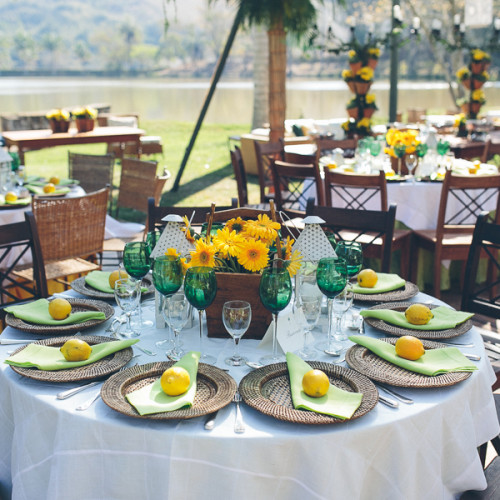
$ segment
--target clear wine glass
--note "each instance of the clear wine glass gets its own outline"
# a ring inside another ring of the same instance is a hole
[[[174,333],[173,347],[166,352],[167,356],[172,360],[177,361],[184,355],[184,351],[180,349],[179,340],[179,334],[186,324],[191,314],[192,307],[183,292],[178,292],[166,298],[163,302],[163,313]]]
[[[203,352],[203,314],[206,308],[212,304],[216,296],[217,290],[217,284],[215,272],[211,267],[199,267],[192,267],[187,270],[184,283],[184,292],[191,305],[198,310],[199,316],[200,342],[200,349],[201,353],[200,361],[210,364],[215,364],[216,358]]]
[[[415,176],[413,175],[413,171],[415,168],[417,164],[417,156],[414,154],[408,154],[405,159],[407,168],[411,179],[411,182],[414,183],[415,181]]]
[[[139,336],[139,333],[133,330],[131,326],[131,321],[130,319],[132,311],[136,309],[140,303],[141,289],[141,281],[130,277],[115,281],[114,295],[117,303],[121,310],[125,313],[126,321],[125,331],[121,331],[119,335],[129,338]]]
[[[342,322],[344,315],[349,309],[352,305],[353,299],[353,295],[351,290],[349,286],[345,286],[347,287],[335,297],[333,299],[332,306],[335,322],[335,327],[333,335],[334,340],[338,342],[342,342],[347,340],[347,335],[343,332],[342,327]],[[341,346],[342,349],[342,343]]]
[[[308,347],[307,342],[311,331],[317,324],[321,314],[322,294],[302,294],[300,296],[299,301],[306,323],[304,333],[304,340],[302,348],[296,353],[302,358],[306,360],[309,359],[314,358],[316,353],[314,349]]]
[[[273,346],[272,354],[262,357],[259,361],[263,364],[270,364],[284,361],[285,357],[277,353],[277,341],[278,313],[288,305],[292,296],[292,284],[288,270],[281,265],[278,261],[263,271],[259,287],[259,293],[261,301],[265,308],[272,312],[273,320]]]
[[[149,247],[145,241],[137,241],[126,243],[123,252],[123,265],[128,274],[141,282],[143,278],[147,275],[151,268],[150,252]],[[139,321],[140,325],[149,327],[153,326],[153,322],[150,320],[143,320],[141,303],[139,303],[138,311],[139,313]]]
[[[333,299],[341,292],[345,289],[347,282],[347,267],[345,259],[338,257],[334,257],[324,258],[319,261],[317,272],[317,282],[319,287],[322,292],[328,299],[328,345],[324,350],[328,355],[339,356],[341,352],[342,346],[335,345],[333,336],[334,330],[333,319]]]
[[[222,316],[223,324],[230,335],[234,340],[234,354],[230,357],[226,358],[225,363],[231,366],[242,366],[248,359],[239,355],[239,341],[249,328],[252,316],[250,303],[244,301],[236,300],[234,301],[229,301],[224,303],[223,307]]]

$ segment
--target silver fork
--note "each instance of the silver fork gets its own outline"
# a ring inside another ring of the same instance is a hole
[[[245,431],[245,427],[244,425],[242,416],[240,406],[241,397],[238,391],[237,391],[234,396],[233,402],[234,401],[236,405],[236,417],[234,427],[234,432],[237,433],[244,433]]]

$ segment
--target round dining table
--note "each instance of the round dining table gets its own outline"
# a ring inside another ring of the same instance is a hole
[[[484,350],[479,330],[473,328],[453,341],[464,344],[473,343],[473,347],[464,347],[461,351],[482,356],[472,376],[456,385],[433,389],[398,388],[399,392],[415,401],[392,408],[378,402],[372,410],[357,419],[329,425],[306,425],[277,420],[241,403],[245,433],[234,433],[236,410],[233,402],[218,411],[213,430],[204,430],[205,417],[162,421],[134,418],[115,411],[99,398],[87,411],[76,411],[77,407],[99,391],[99,386],[87,389],[68,399],[58,400],[56,394],[79,384],[44,382],[21,376],[5,363],[0,365],[0,497],[16,500],[56,499],[142,499],[298,499],[454,499],[461,491],[486,488],[486,482],[476,448],[500,432],[491,390],[494,374]],[[233,339],[228,338],[204,338],[203,349],[217,358],[216,366],[227,369],[237,383],[252,370],[248,366],[228,367],[223,361],[233,353]],[[153,357],[133,348],[135,356],[128,365],[167,361],[163,347],[157,347],[156,342],[166,338],[167,330],[154,327],[141,329],[139,345],[157,353]],[[260,347],[260,341],[242,338],[240,353],[255,362],[269,349]],[[195,319],[192,326],[181,332],[184,350],[199,350],[198,324]],[[0,339],[25,339],[30,342],[41,337],[6,327]],[[110,320],[81,334],[109,335]],[[325,338],[326,319],[324,315],[313,333],[315,342]],[[154,300],[143,304],[144,318],[155,319]],[[5,360],[18,345],[0,345],[0,360]],[[366,325],[366,335],[377,337],[386,336]],[[336,360],[317,350],[317,361]],[[430,296],[419,294],[412,301],[430,301]],[[81,298],[75,291],[64,293]]]

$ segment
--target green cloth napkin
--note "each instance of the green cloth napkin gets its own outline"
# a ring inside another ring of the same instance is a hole
[[[360,287],[357,283],[353,284],[352,289],[353,293],[364,294],[375,294],[387,292],[396,290],[405,287],[406,281],[400,277],[396,274],[378,273],[377,272],[378,280],[376,284],[373,288]]]
[[[60,179],[58,186],[67,186],[77,184],[79,184],[80,180],[70,179]],[[49,181],[43,180],[34,180],[28,183],[31,185],[34,186],[41,186],[43,187]]]
[[[396,354],[394,346],[386,342],[366,336],[359,336],[355,335],[349,337],[349,340],[365,347],[377,355],[393,364],[401,367],[410,371],[430,376],[434,376],[450,372],[468,372],[477,370],[477,366],[472,363],[463,355],[459,349],[454,347],[426,350],[424,355],[419,359],[414,361],[403,358]]]
[[[112,272],[100,271],[92,271],[85,276],[85,280],[86,284],[99,291],[107,293],[114,294],[114,289],[110,287],[109,282],[109,277]],[[141,293],[144,293],[148,291],[148,287],[141,287]]]
[[[190,376],[190,385],[188,389],[185,393],[178,396],[169,396],[163,392],[159,378],[153,383],[126,395],[127,400],[133,405],[140,415],[172,411],[185,407],[192,407],[196,393],[196,381],[200,352],[191,351],[186,354],[177,362],[172,366],[180,366],[186,369]]]
[[[90,356],[87,360],[81,361],[67,361],[61,352],[59,347],[53,347],[36,344],[30,344],[20,352],[6,359],[5,363],[15,366],[28,368],[35,367],[41,370],[57,370],[74,368],[91,364],[113,353],[129,347],[139,341],[139,339],[126,339],[128,340],[106,342],[98,344],[92,346],[92,351]]]
[[[52,193],[44,193],[43,188],[44,187],[33,185],[34,184],[29,184],[25,186],[29,191],[37,195],[59,195],[66,194],[70,192],[70,188],[68,187],[64,187],[58,188],[56,187],[55,191]]]
[[[293,353],[287,352],[286,357],[290,381],[292,399],[295,409],[304,409],[323,414],[343,419],[350,419],[361,403],[363,395],[359,393],[348,392],[338,388],[331,384],[326,395],[319,398],[314,398],[307,395],[302,388],[302,381],[304,374],[313,369],[309,364]]]
[[[16,205],[25,206],[31,203],[31,197],[25,198],[19,198],[15,201],[6,201],[4,195],[0,195],[0,205]]]
[[[62,320],[56,320],[51,317],[48,310],[49,302],[47,299],[40,299],[33,302],[17,306],[12,306],[5,308],[5,311],[14,315],[15,317],[31,323],[43,325],[63,325],[83,323],[83,322],[94,319],[105,320],[105,313],[98,311],[88,311],[71,313],[68,317]]]
[[[364,317],[380,319],[393,325],[415,330],[424,330],[422,331],[451,329],[471,318],[475,314],[460,311],[456,311],[448,307],[440,306],[431,310],[434,316],[426,325],[415,325],[407,321],[404,312],[397,311],[386,309],[369,309],[363,310],[359,313]]]

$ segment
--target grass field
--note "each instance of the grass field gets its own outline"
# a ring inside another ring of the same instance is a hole
[[[155,159],[159,164],[159,168],[166,167],[172,175],[171,180],[167,182],[161,204],[166,205],[195,205],[202,206],[209,205],[213,201],[220,205],[229,205],[231,198],[237,196],[237,190],[230,159],[228,137],[234,135],[240,135],[249,131],[250,125],[233,125],[203,124],[183,174],[178,192],[173,193],[171,189],[183,158],[194,127],[193,123],[184,123],[156,121],[142,121],[141,126],[148,135],[161,136],[163,143],[164,154],[148,157],[143,159]],[[29,152],[25,155],[26,173],[32,175],[68,177],[68,151],[92,154],[106,154],[106,144],[93,144],[77,146],[64,146]],[[249,176],[250,201],[258,202],[258,182],[256,176]],[[137,213],[119,211],[122,217],[132,220],[141,220],[144,216]],[[119,187],[120,166],[118,161],[115,169],[114,186]]]

